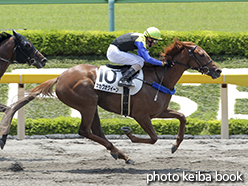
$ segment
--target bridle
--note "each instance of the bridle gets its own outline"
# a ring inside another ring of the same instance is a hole
[[[164,77],[167,70],[169,66],[171,66],[172,63],[176,63],[182,65],[183,65],[190,69],[197,70],[204,74],[208,74],[210,71],[209,72],[209,67],[207,67],[212,61],[212,59],[209,60],[208,63],[204,64],[195,56],[194,52],[198,46],[199,45],[195,45],[193,49],[187,50],[189,54],[188,60],[187,64],[182,63],[174,60],[170,60],[166,61],[171,65],[164,65],[164,71],[161,79],[160,79],[156,70],[156,67],[154,67],[155,78],[160,82],[158,85],[158,90],[155,96],[154,101],[158,100],[157,99],[158,93],[161,86],[162,86]],[[190,60],[192,57],[198,66],[198,68],[190,65]],[[144,80],[140,80],[147,84],[153,86],[153,83],[150,83]],[[174,95],[175,89],[174,90],[170,90]]]
[[[175,63],[186,66],[187,68],[199,71],[203,74],[208,74],[209,72],[209,67],[206,66],[209,65],[212,61],[212,59],[210,59],[208,63],[204,64],[202,64],[202,63],[195,55],[194,53],[195,49],[199,46],[197,45],[192,49],[188,50],[189,54],[189,56],[187,64],[182,63],[177,61],[172,60],[173,63]],[[198,68],[190,65],[189,62],[190,64],[190,60],[192,57],[198,66]]]
[[[34,57],[39,51],[34,47],[33,46],[33,51],[31,55],[29,55],[26,53],[25,52],[21,47],[20,44],[17,43],[15,48],[14,51],[17,51],[17,49],[27,58],[26,61],[27,61],[29,66],[33,64],[35,61]]]
[[[23,50],[20,45],[19,42],[16,42],[16,39],[13,35],[15,42],[16,46],[15,47],[13,53],[17,53],[16,52],[18,49],[26,58],[25,62],[26,60],[30,66],[31,65],[35,62],[34,57],[39,51],[33,46],[33,51],[31,55],[29,55],[23,51]],[[18,60],[15,61],[17,62],[0,57],[0,60],[6,62],[13,64],[14,63],[18,63]]]

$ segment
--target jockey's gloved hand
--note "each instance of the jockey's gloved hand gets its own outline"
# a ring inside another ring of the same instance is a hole
[[[170,66],[168,67],[172,67],[176,64],[172,61],[166,61],[162,63],[164,63],[164,65]]]

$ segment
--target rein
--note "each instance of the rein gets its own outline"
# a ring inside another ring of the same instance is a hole
[[[161,81],[160,79],[157,72],[156,67],[154,67],[155,80],[156,78],[158,79],[160,83],[159,84],[154,81],[153,83],[148,82],[143,79],[140,79],[136,77],[135,78],[139,80],[144,82],[146,84],[153,87],[153,88],[157,89],[156,95],[155,95],[154,99],[155,103],[157,100],[159,91],[164,93],[166,94],[173,95],[175,92],[176,91],[175,88],[172,90],[171,90],[166,87],[162,85],[165,74],[168,68],[168,67],[166,64],[163,75],[162,76]]]
[[[158,94],[160,90],[160,88],[163,82],[164,77],[168,67],[167,66],[166,64],[165,68],[162,78],[161,78],[159,86],[157,92],[155,96],[154,101],[157,101]],[[155,69],[153,70],[155,70],[155,74],[156,74],[158,79],[159,79],[157,73]]]
[[[176,61],[172,60],[173,63],[176,63],[187,67],[187,68],[199,71],[203,74],[208,74],[209,72],[209,68],[206,66],[209,65],[212,61],[212,59],[209,60],[209,62],[203,65],[199,59],[195,56],[194,52],[195,50],[198,46],[197,44],[193,49],[189,50],[188,49],[189,54],[188,63],[186,64]],[[193,58],[196,63],[199,67],[197,67],[199,68],[195,67],[189,65],[191,56]]]
[[[1,57],[0,56],[0,60],[6,62],[10,63],[14,63],[14,62]]]
[[[154,66],[154,70],[155,78],[156,80],[157,78],[158,82],[162,82],[158,75],[156,68],[156,66]],[[153,83],[148,82],[148,81],[143,80],[136,77],[134,78],[144,82],[146,84],[152,86]],[[168,66],[165,66],[165,68],[162,78],[163,79],[166,72],[168,68]],[[162,83],[161,84],[162,86]]]

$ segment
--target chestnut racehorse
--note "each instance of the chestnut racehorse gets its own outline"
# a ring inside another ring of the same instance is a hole
[[[171,98],[171,95],[160,92],[159,91],[157,101],[154,101],[154,97],[158,91],[145,82],[152,82],[156,81],[164,86],[173,91],[175,85],[182,75],[185,70],[190,69],[194,69],[215,79],[220,76],[221,70],[215,64],[206,52],[200,47],[191,42],[182,42],[175,40],[173,44],[166,48],[162,54],[161,60],[174,63],[174,67],[170,66],[165,67],[146,65],[143,67],[144,79],[144,85],[139,92],[131,97],[130,106],[130,117],[135,119],[150,137],[149,139],[140,138],[131,134],[131,129],[127,128],[123,128],[123,132],[135,143],[143,143],[154,144],[158,138],[151,122],[151,118],[176,118],[180,120],[180,125],[177,137],[176,142],[172,147],[172,154],[176,151],[184,137],[184,131],[186,122],[186,118],[183,114],[167,108]],[[121,114],[121,95],[100,91],[94,89],[94,84],[96,80],[96,71],[100,68],[97,66],[83,64],[72,67],[63,73],[57,78],[49,80],[34,88],[30,94],[13,105],[11,109],[7,111],[2,121],[6,127],[9,125],[15,112],[30,101],[40,94],[51,96],[53,91],[53,87],[56,83],[56,94],[61,101],[67,105],[79,111],[82,117],[80,127],[78,131],[79,134],[100,144],[107,148],[115,159],[119,158],[124,160],[128,164],[132,164],[135,162],[127,156],[113,145],[105,136],[101,127],[97,109],[97,105],[108,111]]]

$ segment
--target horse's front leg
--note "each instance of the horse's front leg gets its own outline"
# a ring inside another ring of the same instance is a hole
[[[178,133],[176,140],[176,143],[173,144],[172,149],[172,153],[174,153],[176,151],[183,140],[184,136],[185,127],[186,121],[186,117],[182,113],[169,109],[166,110],[156,117],[159,118],[176,118],[180,121],[180,125]]]
[[[0,112],[4,112],[8,109],[9,109],[11,108],[7,106],[0,103]]]
[[[137,143],[147,143],[154,144],[157,140],[158,138],[149,118],[148,120],[144,118],[140,120],[135,119],[137,120],[137,121],[143,129],[147,132],[150,137],[150,139],[145,139],[137,137],[131,134],[131,129],[128,127],[123,127],[122,130],[131,140],[132,142]],[[180,125],[178,133],[176,140],[176,143],[173,144],[172,149],[172,153],[174,153],[178,148],[182,141],[183,141],[185,128],[186,120],[184,114],[178,112],[173,110],[167,109],[155,117],[158,118],[175,118],[179,119],[180,123]]]
[[[144,116],[141,118],[135,118],[135,119],[144,130],[150,137],[149,139],[141,138],[135,136],[131,134],[131,129],[128,127],[123,127],[122,130],[133,143],[146,143],[153,144],[157,142],[158,137],[155,131],[151,122],[151,120],[149,116]]]
[[[0,104],[0,112],[5,112],[5,113],[1,121],[0,122],[0,129],[1,127],[0,133],[2,134],[2,138],[0,138],[0,148],[3,149],[6,143],[8,134],[9,134],[10,124],[11,122],[12,121],[7,122],[6,123],[7,119],[6,121],[6,116],[11,117],[11,120],[12,120],[13,116],[9,115],[11,108],[2,104]]]
[[[0,132],[2,136],[2,138],[0,140],[0,148],[3,149],[6,143],[7,138],[9,131],[12,119],[13,119],[14,115],[18,110],[31,101],[35,98],[35,95],[30,95],[26,97],[21,99],[13,104],[11,107],[4,107],[6,108],[5,111],[4,116],[3,116],[1,121],[0,122]],[[1,104],[0,107],[1,109]],[[4,106],[3,104],[2,106]]]
[[[6,143],[7,138],[8,134],[6,134],[2,135],[2,138],[0,140],[0,148],[3,149]]]

